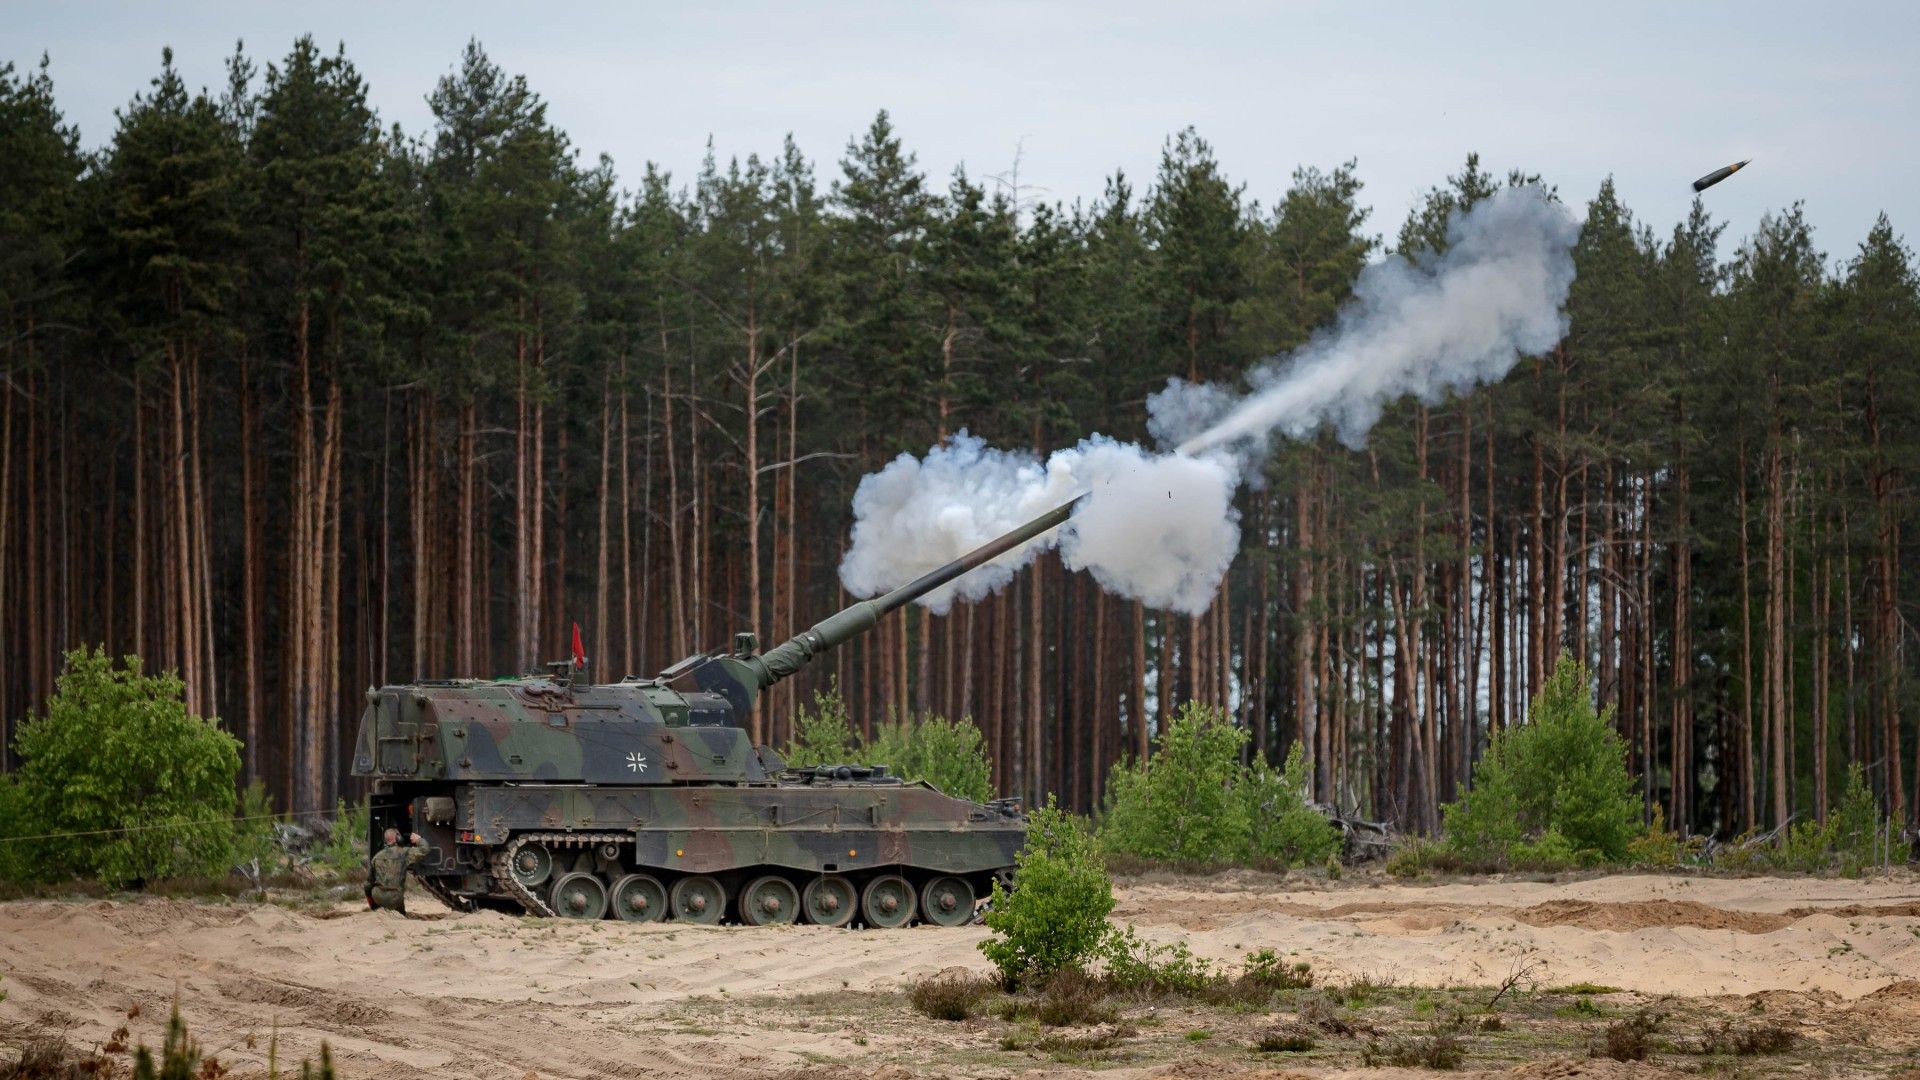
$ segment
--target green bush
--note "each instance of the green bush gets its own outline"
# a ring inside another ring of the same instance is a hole
[[[278,869],[281,851],[276,836],[275,827],[278,821],[263,782],[256,778],[241,792],[232,842],[232,858],[235,865],[243,866],[253,863],[264,876]]]
[[[788,764],[797,767],[861,762],[887,765],[893,773],[908,781],[926,781],[946,794],[983,802],[993,797],[991,766],[980,730],[969,720],[951,721],[932,715],[879,727],[871,741],[863,743],[851,726],[844,701],[835,689],[815,692],[812,709],[802,709],[795,718],[794,737],[782,753]]]
[[[349,876],[357,870],[364,870],[372,854],[368,849],[370,822],[370,801],[363,799],[353,804],[338,799],[327,844],[316,852],[316,861],[343,876]]]
[[[1241,765],[1241,753],[1249,734],[1218,709],[1192,702],[1184,706],[1161,734],[1155,754],[1144,762],[1131,762],[1111,774],[1099,839],[1107,851],[1144,859],[1203,865],[1255,862],[1285,867],[1323,864],[1339,850],[1339,833],[1307,800],[1308,777],[1303,748],[1296,742],[1280,771],[1258,758],[1250,765]]]
[[[96,833],[88,837],[28,844],[29,876],[93,875],[115,885],[166,877],[225,873],[232,842],[240,743],[214,720],[190,715],[184,706],[182,682],[172,673],[146,674],[138,657],[128,656],[120,668],[103,652],[82,648],[69,652],[45,715],[26,719],[14,740],[22,762],[14,795],[39,833]]]
[[[31,825],[33,820],[26,793],[15,774],[0,772],[0,881],[21,882],[33,878],[32,842],[21,839],[36,834]]]
[[[1239,861],[1248,854],[1252,834],[1246,796],[1237,790],[1243,771],[1238,757],[1248,732],[1230,723],[1223,712],[1193,701],[1183,706],[1160,736],[1157,751],[1145,762],[1133,762],[1112,773],[1099,838],[1108,850],[1149,859],[1196,863]]]
[[[1652,817],[1645,831],[1629,843],[1625,861],[1635,867],[1664,868],[1680,866],[1697,857],[1699,853],[1698,841],[1689,841],[1667,827],[1664,808],[1656,801],[1652,807]]]
[[[1528,724],[1501,733],[1475,769],[1472,788],[1444,809],[1444,833],[1449,849],[1472,864],[1510,865],[1524,840],[1526,855],[1558,859],[1563,843],[1580,863],[1619,862],[1626,858],[1630,842],[1643,832],[1639,825],[1640,804],[1625,766],[1625,748],[1611,722],[1611,712],[1597,713],[1588,692],[1588,674],[1582,665],[1564,655],[1531,706]],[[1560,839],[1548,842],[1550,831]]]
[[[1274,990],[1297,990],[1310,988],[1313,984],[1312,966],[1305,962],[1286,962],[1271,947],[1249,951],[1244,961],[1242,978],[1253,983]]]
[[[1389,875],[1399,878],[1417,878],[1430,873],[1459,871],[1465,865],[1461,857],[1446,844],[1413,835],[1397,842],[1385,861],[1384,868]]]
[[[909,781],[926,781],[947,795],[983,802],[992,798],[991,764],[987,756],[982,733],[970,720],[950,721],[931,715],[919,719],[882,727],[861,754],[869,763],[887,764],[894,773]]]
[[[1169,945],[1155,945],[1139,937],[1131,927],[1109,929],[1100,949],[1107,982],[1116,990],[1173,995],[1196,996],[1225,981],[1225,976],[1209,962],[1194,955],[1183,940]]]
[[[1841,871],[1849,876],[1856,876],[1879,861],[1883,820],[1861,765],[1855,762],[1849,765],[1840,803],[1828,819],[1829,842]]]
[[[1303,747],[1297,741],[1290,750],[1283,768],[1277,772],[1257,756],[1238,784],[1243,810],[1249,820],[1249,853],[1254,860],[1277,864],[1281,867],[1327,865],[1331,876],[1338,877],[1340,834],[1336,827],[1307,801],[1308,777]]]
[[[814,691],[812,709],[801,708],[795,716],[792,739],[782,753],[788,765],[798,767],[851,763],[859,756],[857,738],[850,725],[847,708],[836,687],[823,691]]]
[[[1518,869],[1555,872],[1566,870],[1581,865],[1582,857],[1567,838],[1555,828],[1550,828],[1536,839],[1520,841],[1511,848],[1509,862]]]
[[[1025,846],[1016,856],[1015,887],[1010,893],[997,881],[993,884],[985,921],[992,935],[978,946],[997,967],[1009,988],[1017,988],[1025,981],[1042,980],[1093,955],[1106,934],[1106,917],[1114,905],[1111,885],[1095,845],[1083,822],[1049,802],[1030,815]]]
[[[1775,849],[1747,848],[1724,855],[1719,864],[1727,867],[1780,869],[1812,873],[1838,872],[1853,877],[1879,862],[1883,821],[1860,764],[1850,764],[1839,804],[1824,823],[1803,820],[1788,826]]]

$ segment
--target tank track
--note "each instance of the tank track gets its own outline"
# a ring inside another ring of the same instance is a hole
[[[613,833],[526,833],[514,838],[507,846],[493,853],[490,862],[491,873],[496,883],[529,914],[545,917],[558,917],[543,899],[520,883],[511,872],[513,857],[524,844],[537,841],[550,848],[594,846],[606,843],[619,844],[632,843],[631,834]]]
[[[474,904],[470,899],[453,894],[442,879],[434,877],[416,876],[416,880],[427,890],[450,909],[458,913],[470,912],[474,910]]]

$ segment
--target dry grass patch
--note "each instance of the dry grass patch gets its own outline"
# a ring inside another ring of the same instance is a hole
[[[1424,1034],[1396,1036],[1386,1040],[1370,1040],[1362,1052],[1362,1063],[1368,1067],[1388,1066],[1448,1070],[1458,1069],[1465,1061],[1466,1045],[1455,1024],[1435,1023]]]
[[[1255,1039],[1252,1049],[1259,1053],[1304,1053],[1314,1050],[1317,1045],[1314,1029],[1303,1024],[1281,1024],[1261,1033]]]
[[[1799,1038],[1794,1031],[1778,1023],[1737,1024],[1729,1019],[1708,1025],[1702,1037],[1702,1053],[1709,1055],[1750,1056],[1778,1054],[1791,1050]]]
[[[1000,990],[998,982],[992,978],[962,971],[952,971],[939,974],[915,983],[908,991],[909,1002],[915,1010],[933,1019],[954,1022],[964,1021],[970,1018],[985,999]]]
[[[1657,1031],[1661,1017],[1642,1010],[1634,1016],[1611,1024],[1607,1027],[1600,1043],[1589,1047],[1589,1057],[1605,1057],[1622,1062],[1646,1060],[1651,1051],[1653,1034]]]

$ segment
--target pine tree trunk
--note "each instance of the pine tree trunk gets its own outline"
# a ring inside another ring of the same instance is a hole
[[[1815,612],[1813,690],[1813,775],[1816,822],[1825,825],[1828,806],[1828,772],[1830,645],[1832,637],[1832,611],[1831,592],[1832,570],[1831,543],[1831,520],[1823,516],[1821,524],[1819,570],[1815,582]]]
[[[1132,727],[1133,749],[1136,762],[1145,764],[1149,753],[1149,726],[1146,705],[1146,628],[1144,603],[1136,599],[1132,604],[1132,680],[1128,713]]]
[[[245,739],[245,775],[250,779],[264,779],[261,751],[264,678],[260,663],[263,587],[261,561],[260,455],[257,451],[255,408],[247,343],[241,341],[238,368],[240,387],[239,432],[242,498],[242,660],[244,700],[242,722]]]
[[[200,676],[197,586],[195,579],[193,546],[190,535],[193,499],[188,477],[190,452],[187,444],[185,406],[187,376],[179,342],[169,341],[167,350],[171,385],[171,443],[169,452],[174,503],[171,512],[174,584],[179,600],[174,613],[176,617],[177,650],[170,655],[178,665],[184,687],[187,712],[194,715],[204,715]]]
[[[1673,695],[1671,767],[1672,785],[1669,813],[1670,827],[1688,834],[1693,813],[1693,788],[1695,783],[1693,697],[1693,657],[1691,599],[1692,584],[1691,569],[1690,473],[1684,460],[1675,467],[1673,480],[1676,508],[1675,535],[1671,554],[1673,586],[1673,624],[1672,633]]]
[[[8,635],[12,609],[8,604],[9,553],[11,533],[10,522],[12,506],[12,460],[14,413],[12,371],[13,350],[10,344],[7,348],[7,366],[0,370],[0,635]],[[10,649],[0,649],[0,769],[8,766],[8,756],[14,744],[14,710],[11,662],[16,652]],[[110,612],[118,600],[111,585],[112,556],[108,552],[109,584],[105,594]],[[110,513],[107,521],[110,529],[116,518]],[[108,633],[108,648],[112,648],[112,634]]]
[[[674,398],[671,375],[672,365],[667,363],[662,370],[662,393],[665,455],[668,484],[668,506],[666,515],[672,581],[669,599],[672,613],[670,639],[672,655],[677,658],[691,655],[688,640],[690,621],[686,598],[687,566],[681,526],[682,507],[676,449],[677,434],[674,425]]]
[[[600,466],[597,499],[598,506],[593,649],[605,660],[612,656],[609,646],[611,509],[612,452],[614,443],[612,400],[612,368],[603,373],[602,404],[600,422]],[[610,681],[619,677],[619,672],[608,672],[602,677]]]
[[[1779,422],[1777,412],[1772,427],[1768,465],[1768,488],[1767,557],[1769,578],[1767,608],[1766,707],[1771,743],[1773,822],[1776,828],[1784,826],[1790,814],[1787,793],[1787,692],[1785,680],[1785,606],[1787,602],[1785,552],[1785,490]],[[1776,400],[1779,391],[1776,380]]]
[[[477,450],[477,403],[470,399],[462,406],[458,439],[459,477],[458,520],[455,527],[457,557],[454,632],[454,670],[458,677],[474,677],[483,673],[479,671],[477,611],[475,601],[478,568],[476,563],[478,499]]]
[[[1293,570],[1293,711],[1295,727],[1301,736],[1310,776],[1317,775],[1316,750],[1319,742],[1318,721],[1310,663],[1310,644],[1313,621],[1310,613],[1314,600],[1310,553],[1313,543],[1311,504],[1316,469],[1304,469],[1295,496],[1294,545],[1298,553]]]
[[[760,331],[757,320],[757,308],[750,279],[747,299],[745,376],[743,382],[743,395],[745,438],[745,459],[743,469],[746,482],[746,504],[743,514],[747,536],[747,591],[748,631],[758,639],[762,632],[762,567],[760,515],[759,421]],[[750,738],[755,745],[762,743],[766,709],[756,696],[754,707],[747,718]]]
[[[1044,722],[1045,705],[1042,693],[1044,625],[1043,620],[1045,557],[1041,556],[1029,566],[1026,650],[1028,662],[1026,670],[1027,683],[1024,707],[1026,722],[1024,745],[1026,757],[1026,772],[1030,804],[1037,806],[1044,802],[1045,791],[1041,739]]]
[[[1747,525],[1749,518],[1747,487],[1746,449],[1743,442],[1739,454],[1738,509],[1740,525],[1739,552],[1741,583],[1741,683],[1742,701],[1738,727],[1738,751],[1733,772],[1741,797],[1741,831],[1751,830],[1756,824],[1756,785],[1754,781],[1753,761],[1751,567]]]

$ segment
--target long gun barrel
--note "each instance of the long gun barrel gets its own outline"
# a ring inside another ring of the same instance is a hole
[[[874,627],[882,616],[946,584],[1066,522],[1078,500],[1078,496],[1010,532],[902,586],[873,599],[856,602],[758,657],[765,669],[761,679],[762,688],[799,671],[816,655]]]

